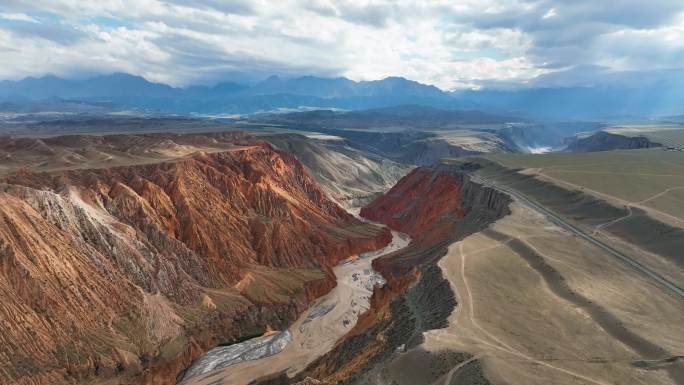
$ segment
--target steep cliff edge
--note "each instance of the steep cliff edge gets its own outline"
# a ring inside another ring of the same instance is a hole
[[[326,197],[293,156],[273,150],[269,145],[243,137],[224,151],[201,153],[150,164],[42,173],[23,171],[6,176],[0,185],[0,351],[0,383],[27,384],[60,384],[86,382],[169,384],[202,351],[221,342],[287,326],[310,301],[335,285],[329,268],[352,254],[382,247],[392,238],[388,230],[358,221]]]
[[[389,191],[362,209],[361,216],[387,224],[392,229],[412,234],[412,243],[401,251],[374,260],[373,265],[388,281],[382,288],[376,288],[371,299],[371,309],[360,317],[354,329],[343,339],[339,341],[333,350],[313,363],[293,381],[297,382],[308,377],[328,383],[363,384],[385,383],[385,366],[398,349],[411,349],[421,341],[421,332],[445,326],[447,318],[456,305],[456,299],[441,271],[435,264],[445,253],[449,244],[485,228],[491,223],[509,213],[510,197],[495,190],[472,182],[468,174],[468,165],[459,167],[445,164],[418,168],[403,178]],[[283,378],[265,380],[262,384],[289,383]]]
[[[461,187],[457,175],[449,172],[440,172],[427,168],[417,168],[397,183],[394,187],[381,197],[370,203],[359,212],[361,216],[387,225],[393,229],[409,234],[413,237],[423,238],[430,230],[434,231],[439,227],[437,222],[444,219],[457,220],[463,217],[466,211],[463,205],[461,194]]]

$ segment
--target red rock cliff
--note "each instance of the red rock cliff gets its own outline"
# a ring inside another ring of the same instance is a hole
[[[371,220],[385,224],[391,228],[411,235],[413,239],[421,240],[427,237],[434,239],[441,237],[448,227],[441,226],[444,221],[456,221],[462,218],[467,211],[463,206],[461,191],[461,183],[454,174],[446,171],[436,171],[429,168],[416,168],[402,179],[385,194],[379,197],[361,210],[360,215]]]

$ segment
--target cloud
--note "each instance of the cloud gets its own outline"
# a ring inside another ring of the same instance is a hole
[[[613,72],[679,69],[684,61],[684,3],[680,0],[622,0],[619,5],[601,1],[577,0],[437,0],[312,0],[253,1],[185,0],[125,0],[88,2],[73,0],[4,0],[0,6],[0,50],[4,63],[0,70],[0,77],[17,79],[29,75],[37,76],[47,73],[70,76],[118,71],[142,75],[149,79],[182,86],[199,82],[212,83],[224,80],[250,81],[273,74],[286,75],[346,76],[356,80],[401,76],[436,85],[444,89],[504,85],[524,86],[545,81],[571,84],[598,80]]]
[[[0,13],[0,19],[2,19],[12,21],[21,21],[33,23],[39,23],[39,21],[32,17],[26,14],[22,13]]]
[[[606,63],[610,62],[609,53],[598,49],[602,48],[614,52],[621,47],[629,46],[630,42],[625,34],[621,39],[614,36],[615,32],[631,33],[671,27],[681,22],[681,16],[684,11],[684,2],[677,0],[657,0],[653,1],[631,0],[621,0],[619,4],[603,1],[573,0],[513,1],[495,11],[482,13],[478,11],[465,13],[454,12],[455,17],[475,29],[494,29],[507,28],[517,30],[529,37],[532,43],[527,55],[536,62],[548,68],[556,68]],[[633,50],[629,54],[639,56],[647,52],[640,50]],[[660,45],[660,36],[653,36],[654,45]],[[610,35],[613,35],[610,47],[605,47]],[[671,61],[665,65],[677,65],[676,61]]]
[[[42,23],[36,21],[28,23],[12,23],[5,25],[0,25],[0,29],[8,32],[17,37],[24,38],[49,40],[60,44],[66,47],[76,44],[80,40],[88,37],[87,33],[69,25],[62,24]]]
[[[207,8],[230,14],[247,15],[253,15],[255,12],[255,8],[253,2],[248,0],[232,0],[228,1],[216,0],[171,0],[170,3],[192,7],[193,6],[203,8]]]
[[[554,17],[555,17],[558,15],[555,8],[550,8],[542,17],[542,19],[548,19]]]

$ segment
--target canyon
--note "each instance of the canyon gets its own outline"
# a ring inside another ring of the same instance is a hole
[[[682,383],[681,340],[677,332],[684,313],[681,302],[590,243],[577,237],[492,180],[517,187],[522,193],[598,234],[613,231],[617,220],[630,223],[621,210],[523,171],[508,169],[488,158],[468,157],[415,167],[364,151],[341,137],[315,134],[222,132],[218,133],[85,135],[14,139],[0,143],[4,160],[0,172],[0,291],[5,299],[0,305],[0,384],[254,384],[501,385],[515,383],[607,384],[615,380],[648,384]],[[642,247],[676,263],[671,242],[646,243]],[[638,258],[675,281],[680,270],[658,268],[665,262],[645,254]],[[678,228],[658,236],[678,238]],[[638,235],[624,241],[642,242]]]
[[[258,379],[257,384],[323,383],[385,383],[388,362],[399,351],[413,351],[422,341],[424,332],[448,326],[448,318],[456,306],[456,299],[446,279],[436,264],[446,253],[448,244],[485,228],[492,222],[508,213],[509,198],[493,189],[471,182],[465,169],[446,165],[416,169],[400,180],[397,185],[362,209],[361,216],[387,224],[392,230],[405,232],[411,236],[411,241],[406,247],[373,260],[372,265],[387,281],[385,285],[375,288],[371,297],[369,310],[361,315],[352,329],[335,343],[331,350],[315,360],[294,376],[282,373]],[[464,353],[428,358],[436,362],[441,360],[456,365],[459,359],[468,355]],[[419,379],[423,383],[430,383],[429,376]],[[224,383],[219,378],[215,383]]]
[[[0,385],[684,385],[684,0],[640,1],[495,0],[477,1],[364,0],[268,1],[242,0],[0,1]]]
[[[2,327],[0,355],[3,381],[17,384],[104,383],[113,377],[124,383],[168,384],[203,351],[217,344],[289,325],[310,302],[335,286],[331,268],[349,256],[385,246],[392,237],[387,229],[359,221],[325,196],[294,156],[278,151],[266,143],[239,133],[190,136],[175,139],[201,143],[221,143],[222,151],[197,151],[138,164],[118,163],[110,167],[82,167],[42,172],[24,168],[3,176],[0,190],[0,247],[2,251],[0,323]],[[115,153],[138,151],[131,144],[143,142],[141,154],[153,145],[176,147],[166,136],[80,137],[106,144]]]
[[[294,376],[282,373],[257,380],[256,384],[393,384],[478,385],[519,383],[540,384],[610,384],[614,383],[681,384],[683,379],[680,328],[684,313],[680,299],[590,242],[580,238],[517,198],[482,184],[475,176],[481,166],[477,161],[459,160],[415,169],[384,194],[360,210],[362,216],[411,235],[411,242],[407,247],[373,260],[373,268],[386,278],[387,283],[373,291],[370,310],[360,316],[352,330],[336,342],[332,349]],[[219,377],[207,376],[207,383],[224,384]]]
[[[328,368],[320,367],[311,372],[330,384],[342,379],[344,383],[469,385],[476,384],[611,384],[615,383],[680,384],[684,379],[684,363],[681,359],[683,343],[679,331],[684,315],[681,298],[588,240],[578,236],[516,195],[511,195],[482,182],[481,175],[502,175],[493,172],[487,162],[472,158],[444,161],[428,170],[419,168],[400,181],[393,189],[364,208],[361,213],[395,228],[410,232],[422,223],[416,245],[423,239],[429,240],[419,248],[424,251],[443,240],[430,263],[418,271],[427,275],[427,283],[420,279],[395,297],[396,310],[383,318],[386,326],[407,317],[403,328],[382,328],[382,317],[373,317],[364,333],[348,339],[346,348],[360,352],[365,351],[364,343],[383,341],[388,347],[365,362],[342,350],[332,353],[326,364],[336,363],[336,369],[349,370],[346,377],[340,377]],[[598,218],[568,207],[569,199],[552,201],[554,188],[524,190],[521,183],[507,184],[575,222]],[[474,202],[484,203],[497,214],[476,231],[461,231],[475,210],[468,207]],[[397,254],[390,260],[378,260],[379,270],[399,272],[423,260],[418,251],[407,255]],[[445,233],[439,231],[451,221],[458,224]],[[440,289],[436,283],[441,279],[448,282],[449,289]],[[595,212],[603,203],[594,201],[592,207]],[[460,203],[452,201],[454,196],[460,196]],[[577,201],[588,206],[591,200]],[[638,245],[640,238],[629,240]],[[451,309],[440,314],[439,308]],[[427,310],[419,307],[428,302]]]

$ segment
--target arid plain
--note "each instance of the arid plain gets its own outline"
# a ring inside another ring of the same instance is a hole
[[[447,348],[472,352],[484,362],[485,373],[492,383],[564,384],[671,384],[673,380],[665,370],[672,370],[681,382],[681,367],[666,360],[683,354],[684,338],[681,333],[681,326],[684,322],[684,306],[681,301],[595,247],[557,227],[542,216],[519,203],[514,203],[511,215],[499,221],[486,231],[469,237],[450,246],[448,253],[439,263],[457,295],[459,306],[449,319],[450,327],[426,333],[425,349],[437,351]],[[458,384],[459,369],[454,369],[437,383]],[[652,360],[641,361],[641,353],[650,350]],[[525,246],[510,247],[514,241]],[[578,301],[568,300],[568,295],[576,297]],[[523,254],[533,250],[534,257]],[[530,257],[543,260],[530,262]]]

